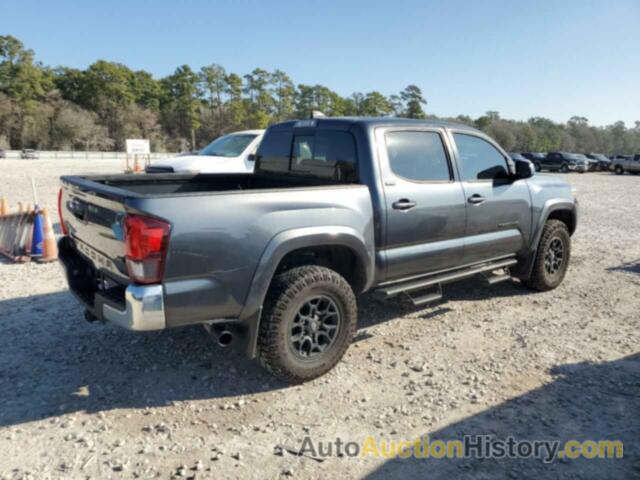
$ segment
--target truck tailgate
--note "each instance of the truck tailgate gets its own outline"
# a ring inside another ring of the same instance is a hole
[[[129,283],[124,259],[125,255],[125,247],[123,237],[122,221],[125,215],[124,196],[120,196],[115,192],[110,192],[109,196],[99,191],[110,188],[93,182],[84,182],[80,185],[65,176],[62,180],[62,190],[60,204],[62,215],[69,234],[78,250],[87,257],[96,269],[115,277],[121,283]]]

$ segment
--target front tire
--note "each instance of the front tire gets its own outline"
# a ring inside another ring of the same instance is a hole
[[[617,175],[622,175],[624,172],[624,170],[622,166],[620,165],[616,165],[614,170]]]
[[[338,273],[328,268],[317,266],[304,266],[294,268],[275,277],[268,292],[261,321],[258,342],[258,356],[263,366],[275,376],[289,383],[300,383],[314,379],[326,373],[333,368],[344,355],[354,335],[357,322],[357,307],[355,295],[349,283]]]
[[[568,228],[564,222],[555,219],[547,221],[544,227],[537,251],[532,273],[529,279],[524,280],[523,283],[530,288],[540,291],[548,291],[556,288],[562,283],[569,265],[571,249],[571,239]]]
[[[568,164],[565,163],[561,165],[560,171],[563,173],[568,173],[569,171],[569,169]]]
[[[535,170],[536,172],[540,172],[542,169],[541,164],[537,162],[534,164]]]

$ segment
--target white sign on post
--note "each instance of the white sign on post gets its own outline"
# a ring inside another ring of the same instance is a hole
[[[150,143],[148,139],[126,139],[126,158],[125,173],[143,173],[146,167],[150,162]],[[131,160],[133,160],[133,165],[129,164]]]
[[[130,155],[150,155],[150,143],[148,139],[126,139],[126,153]]]

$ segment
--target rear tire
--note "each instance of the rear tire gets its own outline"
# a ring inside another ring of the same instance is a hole
[[[565,163],[561,165],[560,171],[563,173],[568,173],[569,171],[569,169],[568,164]]]
[[[554,289],[561,284],[566,274],[570,259],[571,247],[571,238],[567,226],[564,222],[554,219],[549,221],[545,224],[537,250],[536,257],[531,276],[522,282],[529,288],[540,291],[546,291]]]
[[[258,342],[258,356],[263,366],[275,376],[289,383],[300,383],[314,379],[326,373],[333,368],[344,355],[354,335],[357,322],[357,307],[355,295],[349,283],[338,273],[328,268],[317,266],[300,266],[278,275],[273,280],[268,292],[261,321]]]
[[[540,172],[542,169],[541,164],[537,162],[534,165],[536,172]]]

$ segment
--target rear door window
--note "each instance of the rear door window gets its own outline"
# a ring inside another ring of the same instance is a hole
[[[441,137],[437,132],[419,131],[390,131],[385,134],[385,139],[390,167],[395,175],[414,181],[450,181],[452,177],[448,160]]]

